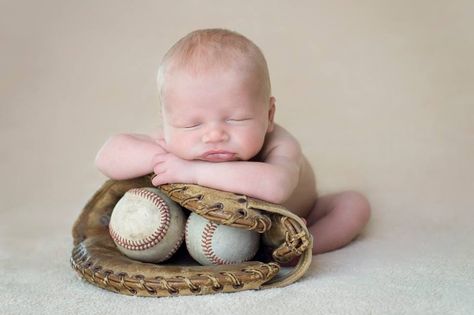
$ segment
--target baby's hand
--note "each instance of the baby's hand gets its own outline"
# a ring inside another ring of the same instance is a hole
[[[155,177],[152,180],[152,184],[156,186],[164,184],[173,183],[195,183],[195,169],[193,161],[185,160],[178,157],[171,153],[156,154],[153,159]]]

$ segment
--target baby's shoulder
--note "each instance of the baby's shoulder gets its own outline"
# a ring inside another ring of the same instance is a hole
[[[298,142],[294,136],[286,129],[280,125],[275,123],[273,131],[270,133],[271,137],[274,141],[297,142]]]
[[[265,142],[263,155],[266,160],[272,156],[276,155],[285,156],[297,157],[301,156],[301,149],[299,141],[287,130],[281,126],[277,124],[275,124],[273,131],[269,133]]]
[[[277,147],[286,146],[299,146],[299,141],[287,130],[283,127],[277,124],[276,123],[272,132],[268,134],[267,143],[268,147],[270,147],[273,149]]]

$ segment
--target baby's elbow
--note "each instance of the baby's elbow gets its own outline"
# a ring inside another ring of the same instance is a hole
[[[123,135],[116,135],[110,137],[99,150],[95,157],[94,162],[94,166],[103,174],[108,177],[112,179],[121,179],[110,172],[112,171],[111,166],[113,162],[113,155],[111,155],[114,148],[122,136]]]
[[[113,179],[117,179],[118,178],[113,178],[114,176],[108,172],[108,164],[106,161],[106,160],[100,151],[96,156],[94,163],[94,165],[101,173],[109,178]]]
[[[121,175],[114,172],[110,168],[110,164],[107,163],[103,158],[97,157],[96,156],[95,165],[95,166],[102,174],[110,179],[115,180],[120,180],[127,179],[127,177],[125,176],[121,176]]]
[[[280,205],[284,203],[287,199],[287,197],[285,197],[285,195],[278,192],[272,192],[274,193],[270,195],[272,196],[267,200],[268,202]]]
[[[271,202],[277,204],[282,204],[286,202],[290,198],[293,193],[297,183],[286,176],[275,182],[275,186],[271,195],[271,200],[268,200]]]
[[[104,171],[104,165],[105,165],[104,161],[103,146],[98,152],[95,157],[94,164],[94,165],[97,169],[103,173]]]
[[[289,199],[290,196],[291,195],[281,189],[274,189],[267,200],[268,202],[280,205],[284,203]]]

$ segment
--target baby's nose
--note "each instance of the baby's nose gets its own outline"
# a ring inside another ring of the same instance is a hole
[[[229,139],[229,135],[228,134],[224,129],[220,128],[213,128],[209,130],[203,135],[202,141],[206,143],[223,142],[228,140]]]

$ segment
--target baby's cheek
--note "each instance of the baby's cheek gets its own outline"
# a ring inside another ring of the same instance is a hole
[[[252,133],[248,133],[244,135],[246,136],[241,137],[240,142],[240,146],[242,149],[244,155],[246,155],[242,157],[247,160],[251,159],[253,157],[259,153],[262,148],[263,144],[263,139],[257,135]]]
[[[180,158],[189,160],[194,158],[193,149],[196,145],[192,140],[192,139],[181,137],[173,137],[175,138],[170,138],[170,143],[168,144],[169,152],[175,155]]]

